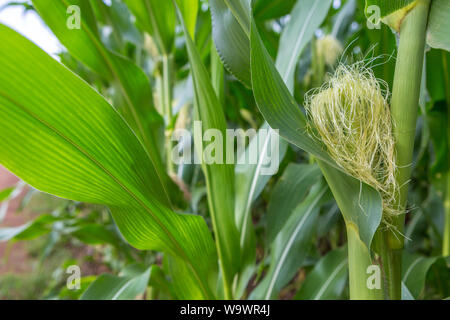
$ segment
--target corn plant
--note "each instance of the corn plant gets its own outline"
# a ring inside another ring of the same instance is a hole
[[[121,250],[128,264],[118,276],[105,274],[93,281],[80,297],[86,299],[131,299],[152,289],[148,297],[183,299],[275,299],[288,296],[297,299],[409,299],[421,297],[426,280],[443,284],[433,297],[445,298],[450,235],[448,153],[449,127],[442,115],[450,112],[436,109],[440,102],[450,106],[448,56],[450,37],[447,31],[450,9],[446,0],[364,1],[347,0],[336,13],[331,1],[199,0],[114,0],[108,5],[99,0],[32,0],[32,7],[67,50],[56,61],[26,38],[5,25],[0,25],[0,163],[34,188],[65,199],[106,207],[112,219],[86,228],[79,221],[69,234],[90,244],[107,243]],[[212,129],[224,136],[240,123],[261,129],[237,158],[255,156],[257,162],[177,164],[173,133],[179,128],[194,131],[192,145],[198,158],[214,147],[216,154],[227,154],[227,145],[218,146],[195,133],[195,120],[203,132]],[[380,51],[398,42],[397,58],[375,66],[377,59],[351,55],[366,39],[371,53],[377,50],[370,41],[373,36],[381,34]],[[25,240],[28,234],[64,219],[45,215],[32,223],[16,229],[0,229],[0,240]],[[429,225],[433,244],[428,257],[410,254],[415,238],[419,224]],[[433,217],[426,212],[430,201],[445,209],[443,230],[434,230]],[[277,154],[281,163],[280,173],[262,174],[265,153]],[[430,170],[426,201],[420,184],[410,186],[416,168]],[[368,19],[381,30],[371,34],[365,27],[352,32],[353,18],[365,24]],[[405,227],[405,218],[413,204],[419,204],[418,212]],[[428,81],[430,68],[438,68],[442,82]],[[126,245],[144,251],[163,253],[150,260]],[[370,270],[380,270],[380,278],[371,284]],[[445,280],[428,279],[430,267]],[[443,120],[447,135],[435,129]],[[72,8],[78,8],[80,16],[67,16]],[[318,239],[327,239],[327,248],[320,247]],[[89,234],[100,234],[100,240],[90,240]],[[231,103],[236,102],[238,112],[233,114]],[[375,7],[379,11],[374,20],[371,16]],[[434,166],[425,162],[434,155]],[[318,28],[327,35],[317,37]],[[11,194],[7,189],[0,200]],[[433,48],[425,58],[426,48]],[[307,276],[300,280],[299,271]]]

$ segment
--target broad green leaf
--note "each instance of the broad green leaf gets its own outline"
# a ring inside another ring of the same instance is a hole
[[[238,79],[247,86],[250,87],[251,83],[250,68],[250,47],[249,43],[250,25],[249,19],[250,15],[249,0],[210,0],[210,6],[212,21],[214,42],[216,46],[219,55],[226,69]]]
[[[291,91],[294,86],[294,74],[298,60],[304,48],[311,40],[316,30],[322,23],[326,17],[332,2],[331,0],[323,0],[319,1],[313,0],[299,0],[292,10],[290,19],[282,33],[280,41],[280,49],[277,56],[276,65],[279,72],[282,76],[284,82]]]
[[[104,78],[112,80],[117,89],[122,104],[117,107],[130,125],[142,141],[163,180],[169,185],[169,178],[165,175],[159,150],[159,139],[162,132],[162,119],[156,111],[152,103],[152,94],[149,82],[143,71],[127,58],[120,56],[109,50],[101,43],[92,10],[89,0],[34,0],[33,4],[44,21],[70,53],[92,70]],[[68,17],[67,8],[72,5],[79,5],[81,14],[81,29],[68,29],[67,24]]]
[[[431,4],[427,33],[427,42],[431,47],[445,50],[450,51],[450,37],[449,33],[450,27],[450,1],[446,0],[433,0]]]
[[[302,112],[277,71],[270,56],[262,43],[261,39],[253,22],[251,36],[251,57],[252,85],[255,99],[259,109],[271,127],[279,130],[280,135],[289,142],[310,153],[317,157],[320,166],[335,197],[347,223],[352,223],[357,227],[361,238],[369,249],[374,234],[380,223],[382,214],[381,197],[377,191],[356,179],[345,174],[326,152],[324,146],[307,133],[307,120]]]
[[[93,282],[90,285],[86,290],[81,297],[81,300],[133,300],[140,294],[144,294],[151,276],[152,267],[151,267],[141,273],[121,276],[117,276],[106,274],[101,275]]]
[[[317,165],[295,164],[289,164],[278,181],[272,192],[267,211],[267,240],[269,244],[274,240],[287,221],[294,210],[306,197],[311,187],[319,181],[322,176],[320,170]]]
[[[212,129],[219,133],[221,137],[210,137],[210,143],[203,143],[203,137],[194,137],[194,141],[199,158],[204,160],[204,153],[206,148],[214,148],[216,154],[222,157],[219,161],[208,164],[202,160],[202,166],[206,181],[208,193],[208,204],[219,249],[222,261],[221,262],[226,276],[230,281],[238,270],[240,257],[239,238],[235,222],[234,207],[234,165],[227,164],[226,153],[227,145],[215,139],[226,138],[226,123],[223,110],[212,86],[209,75],[188,32],[184,18],[180,12],[190,64],[191,72],[194,84],[195,110],[195,118],[201,121],[202,135],[207,129]]]
[[[144,250],[159,250],[178,257],[192,269],[191,275],[195,278],[205,297],[211,297],[211,291],[203,280],[215,268],[217,260],[212,239],[205,222],[200,216],[175,213],[171,208],[167,193],[155,167],[139,140],[121,116],[96,92],[83,81],[50,57],[35,45],[6,26],[0,25],[0,70],[0,151],[0,163],[12,172],[37,189],[64,198],[84,202],[107,205],[111,210],[114,219],[125,239],[136,248]]]
[[[158,0],[125,0],[125,2],[135,16],[137,21],[141,28],[150,34],[154,38],[160,53],[166,55],[173,51],[172,50],[174,45],[176,17],[175,10],[172,2],[168,0],[164,1]]]
[[[170,282],[168,284],[171,292],[177,300],[182,300],[191,299],[196,296],[198,300],[202,295],[201,289],[196,283],[198,280],[191,276],[191,271],[188,266],[177,258],[170,256],[165,256],[163,262],[163,268],[165,272],[169,277]],[[221,291],[217,289],[218,285],[218,275],[215,268],[210,274],[209,278],[203,279],[202,280],[210,285],[211,288],[215,288],[215,297],[222,298],[223,295]]]
[[[304,300],[334,300],[342,298],[343,291],[347,282],[348,270],[347,249],[345,247],[331,251],[320,259],[309,274],[307,275],[305,280],[295,297],[295,299]]]
[[[281,289],[290,281],[304,261],[308,253],[312,238],[314,234],[321,202],[328,189],[325,183],[319,181],[312,189],[309,195],[297,205],[286,220],[284,225],[271,245],[270,249],[271,253],[270,266],[264,278],[251,294],[251,298],[258,299],[275,299],[278,295]]]
[[[425,283],[426,276],[430,267],[435,263],[438,257],[429,257],[421,256],[417,254],[410,254],[406,252],[403,255],[403,260],[402,264],[403,268],[402,273],[402,281],[408,289],[412,296],[417,299],[423,290]]]

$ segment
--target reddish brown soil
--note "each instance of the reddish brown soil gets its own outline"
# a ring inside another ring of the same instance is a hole
[[[26,263],[30,258],[28,255],[23,243],[18,242],[13,244],[0,243],[0,274],[9,273],[25,273],[30,272],[31,268],[30,263]],[[0,227],[10,227],[22,225],[32,218],[29,213],[17,213],[20,202],[24,195],[25,189],[21,194],[10,201],[8,207],[4,220],[0,223]],[[18,178],[4,168],[0,166],[0,190],[16,185],[19,180]],[[8,252],[8,258],[5,259],[6,252]],[[8,251],[7,246],[9,246]]]
[[[33,272],[32,263],[33,258],[29,255],[24,242],[8,243],[0,243],[0,275],[5,273],[24,274]],[[75,247],[68,245],[64,250],[69,250],[74,258],[79,259],[83,262],[82,267],[83,275],[97,274],[101,274],[109,271],[107,267],[99,262],[101,259],[92,247],[87,246]],[[12,227],[21,225],[35,218],[37,214],[29,211],[31,210],[22,210],[18,211],[20,203],[27,191],[25,187],[21,194],[9,201],[6,215],[3,221],[0,222],[0,227]],[[4,168],[0,166],[0,190],[16,185],[19,182],[18,178]],[[90,259],[86,261],[82,259],[87,256],[93,256],[94,260]]]

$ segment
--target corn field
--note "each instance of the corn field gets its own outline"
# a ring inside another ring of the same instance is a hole
[[[12,183],[0,182],[0,299],[179,300],[444,300],[450,295],[450,0],[53,0],[5,1],[0,8],[0,166],[18,178]],[[37,30],[24,33],[3,21],[10,9],[35,17],[60,46],[56,53],[40,48]],[[5,270],[29,263],[24,274],[10,276]],[[14,258],[20,250],[33,250],[24,263]]]

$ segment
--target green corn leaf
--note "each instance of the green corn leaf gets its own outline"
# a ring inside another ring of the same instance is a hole
[[[12,172],[37,189],[65,198],[83,202],[107,205],[111,210],[114,219],[125,239],[135,247],[144,250],[160,250],[175,256],[188,265],[205,298],[213,296],[206,282],[208,273],[215,269],[217,260],[212,239],[204,220],[199,216],[175,213],[171,208],[167,193],[155,167],[139,140],[120,115],[102,97],[79,78],[54,60],[32,43],[7,27],[0,24],[0,70],[0,144],[0,163]]]
[[[328,188],[324,182],[320,181],[315,184],[310,193],[303,201],[299,201],[297,205],[289,215],[283,227],[278,234],[270,247],[271,253],[270,266],[264,278],[252,293],[250,298],[259,299],[275,299],[278,295],[281,289],[290,281],[304,261],[307,255],[314,234],[321,202],[323,200]],[[304,167],[296,167],[300,170],[307,169]],[[293,185],[290,184],[285,187],[289,188]]]
[[[196,283],[197,279],[191,276],[192,271],[190,270],[189,266],[173,256],[165,256],[163,262],[163,268],[165,273],[170,277],[170,281],[168,284],[171,293],[177,300],[189,300],[193,297],[202,297],[201,289]],[[210,277],[202,280],[207,283],[208,283],[210,287],[216,289],[215,296],[219,298],[223,296],[223,294],[220,290],[218,284],[218,279],[217,268],[210,270]]]
[[[381,222],[382,214],[382,202],[380,194],[376,190],[354,178],[351,177],[332,166],[324,162],[319,160],[318,163],[338,205],[345,221],[347,225],[352,225],[352,227],[360,239],[365,245],[367,250],[371,248],[371,244],[375,233]]]
[[[153,37],[159,50],[160,54],[169,54],[172,50],[174,45],[176,17],[175,10],[171,1],[151,0],[125,0],[125,2],[136,18],[139,26]]]
[[[240,234],[241,256],[241,273],[237,290],[237,297],[240,297],[247,286],[248,282],[253,274],[254,263],[256,256],[256,247],[254,231],[251,214],[251,208],[253,203],[260,194],[271,177],[271,175],[262,173],[264,166],[265,155],[278,155],[281,163],[287,149],[287,145],[284,141],[280,139],[279,144],[273,144],[273,139],[279,139],[277,133],[269,127],[265,122],[241,156],[235,168],[235,211],[237,224]],[[257,159],[256,163],[243,162],[251,157],[253,152],[257,155]]]
[[[108,274],[104,274],[100,276],[94,281],[92,282],[80,298],[82,300],[134,300],[139,294],[143,294],[147,287],[152,271],[152,266],[144,271],[139,273],[133,271],[131,274],[126,274],[122,276],[116,276]]]
[[[450,1],[446,0],[432,0],[431,5],[428,25],[427,34],[427,42],[431,47],[445,50],[450,51],[450,38],[449,34],[450,26]]]
[[[214,42],[216,46],[219,55],[226,69],[245,85],[251,87],[250,64],[250,47],[249,42],[250,24],[249,20],[250,16],[249,0],[210,0],[210,6],[212,21]]]
[[[331,0],[324,0],[320,1],[312,0],[299,0],[292,10],[290,19],[282,33],[280,40],[280,48],[278,52],[276,63],[277,69],[282,76],[284,82],[291,92],[294,86],[294,75],[298,60],[304,48],[311,40],[316,30],[323,22],[326,17],[332,2]]]
[[[220,252],[222,267],[226,278],[231,279],[238,270],[240,257],[239,238],[235,222],[234,209],[234,164],[226,164],[226,142],[221,145],[217,146],[216,152],[222,155],[223,163],[216,163],[208,164],[203,161],[202,166],[206,179],[208,194],[208,202],[211,216]],[[224,140],[226,135],[226,125],[225,116],[223,110],[212,86],[208,72],[203,64],[196,48],[188,32],[183,16],[181,16],[182,23],[185,35],[191,71],[194,83],[195,109],[195,118],[201,121],[202,133],[209,129],[213,129],[221,134]],[[198,155],[202,160],[204,150],[212,145],[214,141],[208,144],[203,145],[203,137],[194,137],[194,141]]]
[[[307,275],[305,280],[295,297],[295,299],[304,300],[334,300],[342,298],[343,291],[347,282],[348,274],[348,270],[347,251],[346,246],[329,252],[319,260],[310,273]]]
[[[402,264],[403,268],[402,273],[402,281],[408,289],[411,295],[414,299],[418,299],[420,295],[424,288],[426,276],[430,268],[436,261],[439,257],[427,257],[415,254],[410,254],[406,252],[403,255],[403,260]]]
[[[273,241],[284,226],[297,205],[305,199],[311,187],[321,179],[321,172],[317,165],[307,165],[289,164],[285,171],[273,190],[269,203],[267,211],[267,240],[269,244]]]
[[[159,141],[163,134],[162,129],[163,122],[153,105],[152,93],[148,79],[141,69],[125,57],[120,56],[109,50],[101,43],[98,33],[93,12],[89,0],[34,0],[33,4],[44,21],[70,53],[92,70],[104,78],[112,80],[116,87],[121,105],[116,106],[143,142],[151,158],[166,184],[170,185],[169,178],[165,175],[160,154]],[[68,17],[67,10],[70,5],[79,5],[81,16],[81,22],[80,29],[68,29],[67,24]]]

